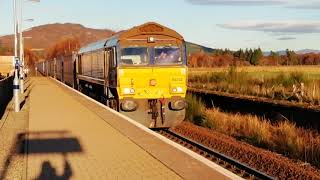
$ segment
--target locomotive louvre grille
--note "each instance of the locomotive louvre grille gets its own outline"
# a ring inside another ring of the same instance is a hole
[[[163,32],[164,30],[164,28],[155,24],[150,24],[145,26],[144,26],[140,28],[139,29],[140,32],[149,33],[159,32]]]

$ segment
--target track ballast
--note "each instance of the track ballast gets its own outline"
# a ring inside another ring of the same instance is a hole
[[[162,129],[160,130],[156,130],[158,133],[179,144],[193,151],[210,160],[223,167],[245,179],[265,179],[269,180],[274,179],[276,178],[269,176],[266,174],[248,166],[223,154],[222,154],[204,146],[204,145],[198,143],[194,141],[184,137],[176,133],[166,129]]]

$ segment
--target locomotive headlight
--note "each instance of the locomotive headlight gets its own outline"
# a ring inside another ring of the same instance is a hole
[[[177,88],[172,88],[172,93],[183,93],[183,88],[181,87],[175,87]]]
[[[134,94],[135,93],[135,89],[133,88],[124,88],[123,90],[123,94]]]
[[[186,69],[181,69],[181,73],[182,75],[186,75]]]
[[[181,87],[177,87],[177,91],[178,93],[182,93],[183,92],[183,88]]]
[[[155,38],[153,37],[148,37],[148,43],[154,43],[155,42]]]

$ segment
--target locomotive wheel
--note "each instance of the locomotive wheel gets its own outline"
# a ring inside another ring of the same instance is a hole
[[[78,89],[79,92],[83,93],[83,89],[81,84],[79,84]]]

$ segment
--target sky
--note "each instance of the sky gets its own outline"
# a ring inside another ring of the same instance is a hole
[[[37,3],[26,0],[23,0],[23,19],[28,19],[33,18],[34,22],[23,22],[23,28],[26,29],[35,26],[51,23],[78,23],[90,28],[109,29],[117,31],[125,29],[151,21],[157,22],[173,29],[181,34],[188,41],[214,48],[228,48],[233,50],[240,49],[261,47],[264,51],[274,50],[275,51],[289,48],[293,50],[310,49],[315,49],[320,50],[320,0],[204,0],[91,0],[83,1],[75,0],[41,0]],[[9,34],[13,34],[13,0],[0,0],[0,36]]]

